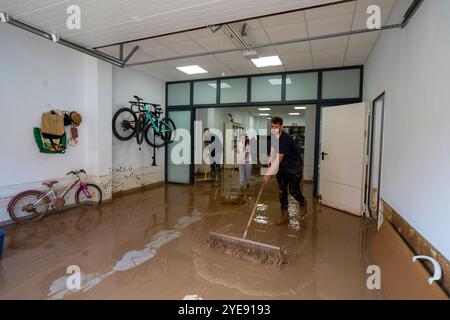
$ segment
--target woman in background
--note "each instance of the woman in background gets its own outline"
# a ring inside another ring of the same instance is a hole
[[[237,162],[239,167],[240,181],[241,190],[248,189],[250,188],[250,182],[252,171],[252,156],[250,150],[250,140],[246,135],[242,135],[239,142],[237,149]]]

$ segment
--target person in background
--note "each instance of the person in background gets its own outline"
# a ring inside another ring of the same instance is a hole
[[[291,136],[283,131],[283,119],[279,117],[274,117],[271,122],[272,131],[271,131],[272,135],[277,142],[272,145],[270,166],[264,178],[264,182],[267,184],[269,182],[272,175],[277,174],[277,181],[279,186],[279,190],[281,207],[281,218],[275,223],[278,225],[288,224],[289,220],[289,203],[288,199],[289,193],[299,202],[300,209],[306,207],[306,201],[300,190],[301,176],[302,178],[300,153],[296,144]]]
[[[250,188],[250,182],[252,171],[252,158],[250,150],[250,140],[246,135],[242,135],[238,144],[237,149],[237,162],[239,167],[239,171],[240,181],[241,190],[247,189],[248,191]]]
[[[220,144],[220,139],[218,139],[215,135],[211,133],[209,128],[205,128],[203,133],[205,149],[208,149],[212,178],[216,180],[216,179],[220,178],[221,166],[217,163],[217,159],[220,159],[223,150],[223,146],[219,145],[218,147],[217,144]],[[216,144],[216,148],[211,148],[212,143]]]

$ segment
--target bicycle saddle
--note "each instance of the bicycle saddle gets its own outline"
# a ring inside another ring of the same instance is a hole
[[[139,102],[143,101],[143,99],[138,96],[135,95],[134,98]]]
[[[42,185],[45,186],[49,187],[50,188],[54,186],[54,185],[58,183],[58,181],[45,181],[47,182],[43,182]]]

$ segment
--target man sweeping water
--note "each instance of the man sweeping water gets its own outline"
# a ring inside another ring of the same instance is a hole
[[[283,131],[283,119],[279,117],[273,117],[271,123],[271,131],[272,135],[276,140],[272,147],[270,161],[269,163],[270,167],[264,177],[265,185],[269,182],[271,177],[276,174],[277,181],[279,186],[279,190],[281,207],[281,218],[275,223],[280,226],[289,223],[289,203],[288,199],[289,193],[299,202],[299,206],[303,209],[306,205],[306,201],[300,189],[300,185],[302,177],[302,169],[300,153],[296,144],[292,137]]]

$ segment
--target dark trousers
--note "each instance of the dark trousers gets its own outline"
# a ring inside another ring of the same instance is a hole
[[[221,166],[219,164],[215,163],[214,163],[210,165],[212,174],[214,176],[219,175],[221,171]]]
[[[300,189],[301,178],[300,175],[295,174],[291,174],[280,172],[279,171],[277,175],[277,179],[279,186],[279,192],[281,207],[282,210],[288,210],[289,206],[289,202],[288,199],[289,193],[301,204],[305,203],[305,199]]]

